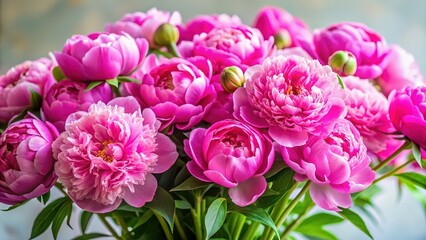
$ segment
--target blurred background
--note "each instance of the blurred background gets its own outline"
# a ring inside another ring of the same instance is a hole
[[[46,56],[52,51],[60,51],[66,39],[75,34],[85,34],[96,31],[102,31],[106,23],[116,21],[127,12],[146,11],[154,6],[162,10],[179,11],[185,21],[196,15],[216,13],[225,13],[238,16],[247,24],[251,24],[257,12],[262,6],[269,5],[279,6],[305,21],[311,29],[322,28],[339,21],[353,21],[362,22],[382,34],[390,44],[398,44],[413,54],[423,71],[426,72],[426,14],[424,14],[426,4],[425,0],[364,0],[352,1],[330,0],[300,0],[296,1],[286,0],[279,1],[265,0],[235,0],[231,1],[219,0],[184,0],[178,1],[156,0],[123,0],[117,1],[103,0],[0,0],[0,74],[4,74],[11,67],[24,61]],[[368,225],[375,239],[390,240],[388,239],[421,240],[426,239],[426,220],[424,211],[418,202],[406,191],[398,192],[397,182],[392,179],[382,182],[383,192],[375,201],[379,208],[379,226],[367,220]],[[43,206],[38,201],[34,200],[24,206],[10,212],[0,212],[0,239],[29,239],[32,223]],[[349,223],[326,228],[333,232],[341,239],[369,239]],[[64,225],[57,239],[71,239],[80,233],[78,217],[80,213],[75,207],[71,223],[73,230]],[[89,226],[89,231],[105,231],[96,218]],[[51,231],[47,232],[36,239],[52,239]],[[52,199],[60,194],[54,190]],[[8,206],[0,204],[0,209],[4,209]]]

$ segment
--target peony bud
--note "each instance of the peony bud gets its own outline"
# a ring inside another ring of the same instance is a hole
[[[231,66],[231,67],[224,68],[221,75],[221,83],[222,87],[225,91],[229,93],[233,93],[235,90],[244,85],[245,81],[244,73],[243,72],[239,67],[235,66]]]
[[[336,51],[329,57],[328,64],[332,69],[335,72],[340,75],[345,76],[350,76],[354,74],[356,72],[357,68],[357,61],[355,56],[351,53],[347,51]]]
[[[280,29],[274,36],[274,43],[277,47],[279,49],[283,49],[292,46],[292,39],[290,33],[286,30],[284,29]]]
[[[177,42],[179,38],[179,31],[176,26],[173,25],[168,23],[164,23],[157,28],[154,34],[154,43],[159,46],[168,46]]]

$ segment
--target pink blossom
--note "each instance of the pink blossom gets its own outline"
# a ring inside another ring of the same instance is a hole
[[[114,23],[109,24],[105,27],[105,31],[113,33],[120,34],[124,32],[135,38],[144,38],[148,41],[150,46],[155,46],[154,41],[154,34],[157,29],[161,24],[165,23],[169,23],[173,25],[177,25],[181,24],[181,15],[177,12],[171,12],[157,10],[156,8],[152,8],[145,13],[141,12],[128,13],[124,15],[121,19]]]
[[[133,83],[127,83],[123,85],[125,95],[129,94],[135,97],[143,108],[151,108],[162,124],[160,130],[170,127],[169,132],[173,131],[174,126],[182,130],[186,130],[191,128],[201,122],[206,111],[216,99],[216,93],[210,82],[211,72],[211,63],[203,58],[199,57],[191,58],[187,60],[179,58],[165,59],[157,59],[155,55],[149,55],[141,70],[136,72],[133,76],[141,80],[141,84]]]
[[[47,122],[43,122],[37,119],[31,118],[27,118],[17,122],[11,123],[1,135],[0,140],[0,202],[12,205],[40,196],[48,192],[55,182],[57,177],[54,172],[54,159],[52,155],[51,145],[54,139],[58,137],[58,133],[54,126]]]
[[[426,87],[422,86],[418,87],[412,87],[408,86],[400,90],[393,90],[389,96],[390,105],[389,106],[389,111],[390,119],[396,130],[400,132],[422,148],[426,149],[426,119]]]
[[[190,134],[189,140],[185,140],[185,151],[192,160],[187,163],[188,169],[192,175],[201,180],[207,182],[213,182],[224,187],[229,188],[229,194],[233,202],[240,206],[245,206],[253,203],[264,193],[267,183],[263,176],[271,167],[274,160],[274,151],[271,141],[265,136],[255,129],[243,123],[233,120],[225,120],[216,123],[207,129],[199,128],[193,130]]]
[[[369,166],[371,160],[367,154],[367,150],[358,131],[349,121],[343,119],[336,122],[330,135],[324,137],[311,136],[306,145],[292,148],[281,148],[282,155],[286,164],[296,172],[295,179],[301,182],[307,179],[313,182],[310,188],[310,193],[313,200],[320,207],[328,210],[339,211],[338,207],[349,208],[352,204],[351,193],[357,192],[366,189],[373,181],[375,177],[375,173]]]
[[[399,90],[407,86],[418,86],[425,85],[425,81],[424,77],[421,72],[419,67],[413,56],[398,45],[391,45],[391,52],[389,58],[389,64],[383,69],[383,73],[380,77],[375,80],[380,87],[382,92],[387,96],[394,89]]]
[[[330,132],[335,121],[347,114],[343,100],[335,95],[341,90],[336,76],[328,66],[322,66],[318,61],[307,59],[294,55],[288,57],[280,56],[265,60],[261,65],[254,66],[245,71],[246,83],[245,88],[240,88],[233,94],[234,104],[234,116],[238,119],[245,121],[259,128],[264,128],[268,130],[270,136],[280,145],[289,147],[302,145],[306,143],[309,134],[320,136]]]
[[[54,81],[51,73],[52,69],[52,61],[46,58],[41,58],[34,61],[26,61],[12,68],[4,75],[0,75],[0,122],[8,122],[11,118],[27,108],[31,105],[31,98],[32,92],[42,95],[43,93],[44,86],[49,84]]]
[[[111,88],[106,82],[97,86],[89,91],[86,91],[87,85],[82,82],[77,82],[69,80],[63,80],[54,84],[45,94],[43,98],[42,109],[43,116],[49,121],[54,124],[57,129],[61,132],[64,131],[66,118],[71,114],[78,111],[87,111],[90,105],[99,101],[107,103],[113,98]]]
[[[330,56],[337,51],[342,50],[347,51],[356,57],[357,63],[357,69],[354,75],[364,79],[373,79],[381,75],[388,62],[390,51],[383,37],[376,32],[361,23],[347,22],[343,22],[334,24],[325,29],[319,29],[314,32],[314,42],[319,61],[323,64],[327,64]]]
[[[153,199],[157,186],[157,181],[152,174],[165,172],[177,159],[176,146],[164,135],[158,132],[159,124],[153,112],[149,109],[140,110],[139,105],[135,99],[131,97],[114,99],[106,105],[101,102],[90,106],[88,112],[81,111],[70,115],[67,120],[65,130],[53,144],[53,152],[56,160],[55,170],[58,177],[58,181],[62,183],[71,199],[81,208],[90,212],[103,213],[115,210],[124,199],[130,205],[134,207],[140,207]]]
[[[93,33],[86,36],[82,35],[75,35],[68,39],[65,44],[62,52],[56,52],[55,54],[58,64],[65,76],[72,80],[83,81],[89,81],[113,79],[121,75],[129,75],[143,60],[148,50],[148,44],[146,40],[142,39],[135,39],[127,34],[122,35],[103,33]]]

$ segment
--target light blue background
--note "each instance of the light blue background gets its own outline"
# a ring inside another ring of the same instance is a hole
[[[363,22],[383,35],[389,43],[398,43],[414,55],[424,72],[426,68],[426,5],[424,0],[360,0],[356,1],[328,0],[271,1],[239,0],[188,0],[176,1],[156,0],[143,1],[67,0],[2,0],[0,4],[1,15],[0,50],[0,70],[2,74],[12,66],[28,59],[34,59],[47,55],[49,51],[60,50],[67,38],[76,33],[84,34],[95,31],[101,31],[106,23],[118,20],[125,12],[145,11],[154,6],[162,10],[179,11],[185,20],[200,14],[220,13],[237,14],[246,24],[251,24],[257,12],[262,6],[269,5],[281,6],[294,15],[300,17],[313,29],[326,26],[337,21],[354,21]],[[404,191],[399,201],[397,195],[397,183],[393,180],[383,182],[384,193],[375,200],[382,212],[380,226],[376,227],[367,221],[375,239],[391,240],[395,239],[414,240],[426,239],[426,220],[422,209],[409,193]],[[28,204],[11,212],[0,212],[0,239],[29,239],[33,219],[43,207],[35,199]],[[361,232],[349,224],[345,224],[329,228],[342,239],[367,239]],[[64,226],[59,235],[59,239],[69,239],[79,234],[78,216],[80,212],[75,208],[72,221],[73,231]],[[92,221],[89,230],[104,231],[99,221]],[[49,231],[42,235],[39,239],[52,239]],[[53,196],[58,198],[59,194],[54,190]],[[6,205],[0,205],[3,210]]]

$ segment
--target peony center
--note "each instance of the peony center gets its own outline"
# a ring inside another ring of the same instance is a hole
[[[98,151],[96,155],[97,157],[101,157],[104,161],[108,163],[112,163],[115,160],[119,160],[123,158],[123,151],[122,147],[118,144],[114,144],[111,140],[107,140],[102,143],[102,149]]]
[[[173,83],[173,78],[171,74],[167,74],[169,75],[163,76],[161,77],[156,85],[164,89],[168,89],[173,90],[175,89],[175,87]]]
[[[285,94],[288,95],[299,95],[301,92],[302,91],[300,86],[293,86],[291,85],[286,89]]]

